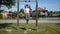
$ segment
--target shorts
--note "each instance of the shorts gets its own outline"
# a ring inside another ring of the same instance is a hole
[[[26,19],[30,20],[28,19],[30,19],[30,14],[29,13],[25,13]]]

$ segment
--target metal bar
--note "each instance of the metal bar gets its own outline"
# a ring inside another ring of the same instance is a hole
[[[37,2],[34,0],[20,0],[20,2],[26,2],[24,1],[29,2],[27,1],[33,2]]]
[[[17,0],[17,29],[19,29],[19,0]]]
[[[36,26],[38,26],[38,0],[36,0]]]

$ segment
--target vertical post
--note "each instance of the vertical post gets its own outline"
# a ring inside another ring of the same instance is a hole
[[[38,0],[36,0],[36,29],[38,25]]]
[[[19,29],[19,0],[17,0],[17,29]]]

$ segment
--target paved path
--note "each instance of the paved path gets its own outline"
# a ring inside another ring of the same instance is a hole
[[[60,23],[60,20],[38,20],[38,23]],[[17,23],[17,20],[0,20],[0,24],[3,23]],[[26,23],[26,20],[19,20],[19,23]],[[36,23],[36,20],[30,20],[29,23]]]

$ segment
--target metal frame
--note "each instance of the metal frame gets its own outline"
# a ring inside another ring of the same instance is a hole
[[[19,29],[19,0],[17,2],[17,29]],[[36,28],[38,25],[38,0],[36,0]]]

